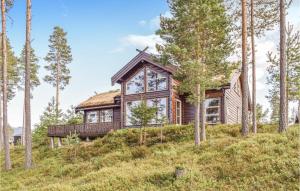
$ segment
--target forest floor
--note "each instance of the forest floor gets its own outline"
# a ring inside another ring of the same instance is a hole
[[[139,129],[126,129],[110,133],[102,138],[95,140],[90,144],[80,144],[64,146],[60,148],[50,149],[48,143],[34,143],[33,152],[34,167],[29,170],[24,170],[24,149],[20,146],[12,147],[11,154],[13,169],[8,172],[0,170],[0,190],[24,190],[65,191],[122,190],[228,190],[300,190],[300,162],[299,158],[300,140],[300,125],[291,127],[283,134],[277,133],[277,126],[273,125],[259,126],[257,135],[251,134],[245,138],[241,136],[239,125],[219,125],[207,127],[207,140],[198,147],[194,147],[193,136],[193,126],[186,126],[171,126],[163,128],[164,141],[160,143],[160,128],[147,128],[147,138],[144,146],[138,146],[139,134]],[[175,175],[175,169],[184,169],[184,175],[177,179]],[[1,153],[1,163],[3,167],[3,153]]]

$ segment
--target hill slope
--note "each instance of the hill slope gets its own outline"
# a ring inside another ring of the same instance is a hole
[[[73,190],[194,190],[299,190],[300,165],[299,158],[299,142],[300,130],[299,126],[290,127],[286,134],[278,134],[275,126],[268,126],[260,127],[258,135],[250,135],[246,138],[240,137],[239,126],[220,125],[207,128],[208,140],[196,149],[193,143],[193,128],[190,126],[164,127],[164,143],[160,143],[159,134],[160,130],[153,128],[147,129],[147,141],[146,146],[137,146],[139,130],[135,129],[122,130],[111,133],[104,137],[89,143],[83,143],[79,145],[67,146],[52,150],[46,145],[35,146],[33,150],[35,167],[29,171],[23,170],[23,150],[19,147],[15,147],[12,151],[13,170],[9,172],[1,172],[0,178],[1,183],[0,190],[60,190],[64,191]],[[186,174],[177,180],[174,175],[175,167],[185,168]],[[3,153],[0,160],[3,164]]]

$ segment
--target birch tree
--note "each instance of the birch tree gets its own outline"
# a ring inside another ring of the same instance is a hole
[[[70,77],[71,79],[70,72],[70,71],[67,66],[70,62],[71,64],[72,58],[71,49],[67,42],[67,37],[66,39],[67,34],[63,29],[57,26],[55,26],[53,32],[50,36],[49,43],[50,41],[49,50],[49,51],[47,55],[44,59],[49,64],[44,68],[50,72],[50,75],[46,75],[44,79],[44,81],[53,85],[56,89],[56,97],[55,95],[56,103],[56,108],[57,118],[59,117],[58,112],[59,114],[60,96],[60,91],[64,89],[69,83]]]

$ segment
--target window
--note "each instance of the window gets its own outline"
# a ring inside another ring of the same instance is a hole
[[[210,124],[215,124],[219,122],[220,122],[220,98],[210,98],[205,100],[206,116],[206,122]]]
[[[140,100],[136,101],[132,101],[126,102],[126,126],[128,126],[132,125],[130,118],[132,117],[131,110],[133,108],[139,105],[141,102]]]
[[[87,117],[87,123],[98,123],[98,112],[96,111],[90,111],[86,113]]]
[[[142,70],[139,72],[129,80],[126,84],[126,92],[127,96],[129,94],[135,94],[144,92],[144,70]]]
[[[151,120],[150,124],[159,124],[163,122],[162,120],[167,116],[167,98],[157,98],[155,99],[148,99],[147,101],[147,105],[150,107],[157,107],[157,110],[155,118]]]
[[[149,92],[154,91],[158,91],[167,90],[167,77],[164,75],[160,73],[154,71],[148,68],[147,69],[147,91]]]
[[[112,122],[113,120],[113,109],[107,109],[103,110],[100,110],[100,122]]]
[[[182,122],[182,112],[181,107],[182,109],[181,101],[180,100],[176,100],[176,124],[181,124]]]

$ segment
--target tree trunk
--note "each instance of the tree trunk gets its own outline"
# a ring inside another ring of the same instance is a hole
[[[298,122],[300,125],[300,98],[298,101]]]
[[[248,112],[248,81],[248,74],[247,55],[247,19],[246,10],[247,12],[246,4],[246,0],[242,0],[242,93],[242,135],[245,136],[248,134],[248,117],[249,119]]]
[[[59,88],[60,82],[61,68],[59,60],[59,55],[58,57],[57,69],[56,84],[56,121],[58,124],[59,116],[59,105],[60,103],[59,104],[60,99],[59,101],[60,91],[60,86]]]
[[[27,169],[31,168],[32,164],[32,146],[31,127],[31,117],[30,96],[30,46],[31,48],[30,43],[31,23],[31,0],[27,0],[26,21],[26,36],[25,57],[25,168]]]
[[[254,25],[254,0],[251,0],[251,45],[252,51],[251,49],[252,55],[252,100],[253,98],[252,105],[252,123],[253,133],[257,133],[257,129],[256,112],[256,67],[255,50],[255,42]]]
[[[25,94],[24,93],[24,98],[23,113],[23,118],[22,133],[21,142],[24,147],[25,145],[25,125],[26,127],[25,120],[25,100],[26,102],[25,98]]]
[[[2,66],[3,94],[3,135],[4,139],[5,155],[5,169],[10,171],[11,167],[10,155],[9,140],[8,124],[7,119],[7,101],[8,91],[7,86],[8,82],[7,77],[7,62],[6,33],[6,15],[5,0],[1,0],[1,6],[2,26],[2,62],[3,66]]]
[[[1,88],[0,99],[0,153],[4,147],[4,143],[3,130],[3,120],[2,113],[3,115],[2,108],[2,90]]]
[[[286,12],[285,9],[285,0],[280,0],[280,114],[279,127],[278,131],[280,132],[284,132],[286,130],[287,126],[287,120],[286,105],[287,99],[286,101],[287,96],[286,87],[286,41],[286,35],[285,28],[286,24],[285,17]]]
[[[203,91],[202,96],[202,98],[200,106],[201,116],[200,114],[201,120],[200,119],[201,123],[201,127],[200,140],[202,141],[206,141],[206,131],[205,127],[206,121],[206,116],[205,101],[205,91]]]
[[[200,90],[200,84],[197,84],[196,86],[196,90],[197,98],[195,106],[195,134],[194,136],[195,140],[195,146],[200,145],[200,132],[199,128],[200,122],[200,94],[201,93]]]

